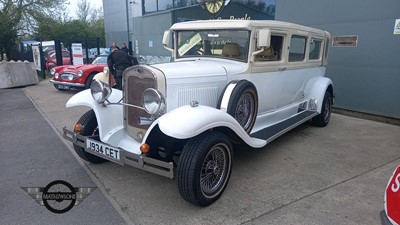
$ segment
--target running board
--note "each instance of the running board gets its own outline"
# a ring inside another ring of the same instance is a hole
[[[304,111],[286,120],[261,130],[254,133],[250,134],[251,137],[260,139],[268,141],[267,142],[267,144],[285,133],[298,126],[312,118],[317,115],[318,115],[318,112],[314,111]]]

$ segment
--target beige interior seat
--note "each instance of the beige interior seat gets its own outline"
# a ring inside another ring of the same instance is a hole
[[[222,51],[222,55],[225,56],[229,57],[233,57],[237,58],[241,56],[240,47],[237,43],[226,43]]]
[[[276,61],[278,57],[275,53],[273,48],[272,46],[268,46],[270,47],[263,49],[265,50],[258,54],[256,56],[257,61]]]

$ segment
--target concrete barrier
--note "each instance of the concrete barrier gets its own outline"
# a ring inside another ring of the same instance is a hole
[[[7,62],[3,60],[0,64],[0,89],[5,88],[23,86],[36,84],[39,82],[36,70],[34,65],[32,62],[24,61],[25,62],[19,61],[16,62],[14,61]]]

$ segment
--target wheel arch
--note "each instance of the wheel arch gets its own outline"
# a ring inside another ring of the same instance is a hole
[[[91,82],[98,73],[101,73],[97,71],[93,71],[91,72],[87,75],[87,76],[85,80],[85,88],[90,88]]]
[[[316,109],[320,114],[322,106],[322,105],[324,97],[326,92],[329,91],[332,97],[333,100],[334,96],[334,88],[333,83],[330,78],[324,77],[315,77],[308,82],[305,88],[305,95],[307,99],[312,100],[316,100],[316,105],[317,103]]]
[[[207,106],[199,106],[195,107],[187,106],[183,106],[172,111],[162,116],[155,121],[146,134],[145,141],[150,136],[154,127],[158,126],[158,129],[165,135],[169,137],[182,140],[183,139],[189,139],[209,130],[221,130],[235,139],[239,139],[251,147],[258,148],[262,147],[266,145],[266,141],[250,137],[233,117],[223,111]]]
[[[113,105],[108,105],[105,107],[101,104],[97,103],[92,97],[90,89],[85,90],[81,91],[74,95],[68,100],[66,104],[66,108],[81,106],[85,106],[91,108],[95,113],[98,124],[100,140],[104,141],[108,133],[116,128],[121,129],[123,128],[123,106],[115,104]],[[111,94],[108,99],[112,102],[118,102],[122,97],[122,91],[115,89],[113,89]]]
[[[181,139],[175,138],[168,135],[161,131],[158,125],[155,125],[148,133],[146,139],[145,137],[144,143],[149,144],[150,148],[149,156],[154,157],[160,157],[159,153],[160,149],[166,152],[163,158],[167,161],[173,161],[173,156],[180,153],[184,146],[190,138],[201,135],[205,133],[218,132],[225,134],[230,140],[233,145],[245,143],[243,139],[230,128],[221,126],[212,128],[204,131],[194,136],[189,138]]]

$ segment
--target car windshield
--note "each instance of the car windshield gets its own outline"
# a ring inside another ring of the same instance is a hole
[[[107,64],[107,57],[105,56],[100,56],[96,58],[92,63],[93,64]]]
[[[70,55],[68,51],[62,51],[62,56],[63,58],[70,57]],[[51,52],[49,55],[50,58],[56,58],[56,52],[54,51],[55,52]]]
[[[248,58],[249,40],[250,32],[246,30],[217,30],[212,30],[177,31],[177,58],[194,57],[219,57],[232,59],[246,62]]]

